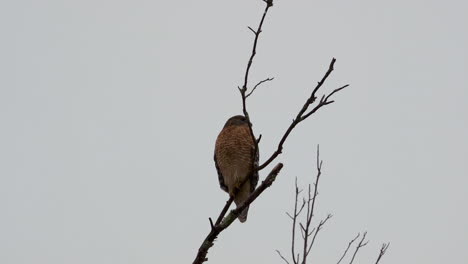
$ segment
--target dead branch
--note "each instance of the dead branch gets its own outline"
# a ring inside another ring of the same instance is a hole
[[[246,70],[244,76],[244,82],[241,88],[239,86],[238,89],[241,95],[243,113],[248,122],[249,126],[250,135],[254,140],[256,138],[253,132],[252,125],[249,114],[247,110],[246,102],[247,98],[251,95],[258,86],[265,82],[269,80],[270,78],[263,81],[259,83],[252,89],[250,93],[247,93],[248,89],[248,83],[250,71],[254,58],[257,52],[256,50],[260,34],[262,31],[262,27],[266,16],[268,12],[269,8],[273,6],[273,0],[263,0],[266,4],[265,9],[259,24],[257,30],[253,30],[251,27],[247,27],[254,33],[255,36],[251,53],[250,57],[247,64]],[[253,152],[258,154],[258,139],[255,142],[255,152]],[[253,164],[253,169],[257,171],[258,164]]]
[[[311,193],[311,187],[309,184],[308,190],[307,211],[305,228],[303,228],[304,233],[304,237],[303,244],[302,264],[306,264],[307,258],[310,252],[311,247],[319,230],[322,226],[331,216],[327,217],[327,218],[324,222],[320,222],[319,226],[315,229],[316,231],[310,244],[309,243],[309,239],[313,232],[314,231],[310,231],[310,228],[314,214],[316,200],[318,193],[318,189],[320,177],[322,173],[321,169],[323,163],[320,159],[320,155],[319,146],[317,146],[317,153],[316,164],[317,172],[316,179],[314,185],[314,191],[312,196]]]
[[[268,78],[267,78],[257,83],[254,87],[245,97],[247,98],[255,91],[257,87],[266,82],[274,80],[274,78],[272,77]]]
[[[337,59],[333,58],[326,73],[325,74],[313,90],[310,96],[306,101],[301,109],[284,134],[279,143],[276,150],[263,164],[258,167],[258,171],[263,169],[276,159],[278,155],[282,153],[283,145],[291,132],[298,124],[306,119],[323,107],[334,102],[333,100],[329,100],[334,94],[340,91],[349,86],[348,84],[338,88],[333,91],[327,95],[323,95],[316,106],[311,110],[307,112],[308,108],[315,102],[316,102],[317,96],[316,94],[321,87],[334,69],[334,65]]]
[[[233,197],[230,197],[228,201],[227,200],[226,204],[222,210],[216,221],[215,225],[218,225],[224,217],[227,211],[232,203],[234,199]]]
[[[383,243],[382,247],[381,247],[379,255],[375,263],[376,264],[378,264],[381,259],[386,252],[386,251],[388,248],[390,244],[391,243]]]
[[[230,211],[230,212],[220,223],[213,225],[209,233],[202,243],[199,249],[196,257],[192,264],[200,264],[208,260],[206,256],[209,250],[214,244],[215,240],[221,232],[231,225],[234,221],[240,215],[243,210],[259,197],[266,189],[272,185],[283,166],[283,164],[279,162],[272,170],[265,179],[260,185],[248,198],[244,203],[235,209]]]
[[[329,219],[333,216],[329,213],[326,218],[320,221],[318,225],[314,228],[311,228],[312,221],[316,205],[316,201],[318,194],[318,189],[322,166],[323,162],[321,161],[319,156],[320,154],[319,147],[317,147],[317,158],[316,162],[317,170],[317,174],[315,180],[313,192],[309,184],[308,190],[307,199],[303,198],[302,205],[298,208],[299,195],[302,191],[299,190],[297,183],[297,177],[295,184],[295,193],[294,212],[292,214],[286,213],[292,221],[291,242],[291,259],[293,264],[300,264],[298,263],[306,264],[308,256],[316,240],[318,234]],[[302,257],[302,261],[300,261],[300,254],[296,252],[296,227],[298,223],[299,229],[301,233],[303,241]],[[305,222],[298,222],[299,217],[304,208],[306,209]],[[279,251],[276,252],[285,260]]]
[[[365,242],[364,241],[366,237],[367,233],[368,232],[364,232],[362,237],[360,241],[355,250],[351,260],[349,264],[352,264],[355,258],[355,257],[360,249],[361,248],[367,245],[369,241]]]
[[[356,237],[349,242],[347,247],[340,259],[338,260],[337,264],[338,264],[343,260],[352,244],[356,241],[355,240],[359,238],[360,234],[359,232]]]
[[[325,223],[330,219],[332,218],[332,215],[330,214],[328,214],[326,218],[320,221],[319,225],[315,228],[315,232],[311,242],[307,251],[306,254],[308,256],[317,236],[317,235],[322,228]]]
[[[308,187],[307,199],[303,199],[302,205],[299,207],[299,194],[303,191],[299,189],[296,177],[295,184],[295,197],[293,213],[286,213],[288,217],[292,220],[291,239],[291,262],[283,256],[279,250],[276,251],[281,259],[288,264],[307,264],[308,258],[315,243],[318,234],[329,219],[333,217],[329,213],[326,218],[321,220],[316,227],[311,229],[311,224],[314,217],[314,212],[316,207],[316,203],[318,195],[319,181],[322,174],[322,168],[323,162],[320,158],[320,150],[318,145],[317,147],[317,155],[316,164],[317,172],[314,184],[314,188],[312,190],[310,183]],[[352,264],[359,250],[363,247],[367,245],[369,241],[365,241],[367,232],[364,232],[362,237],[355,250],[349,263]],[[302,250],[302,256],[300,253],[296,253],[296,226],[299,225],[299,229],[303,239]],[[349,243],[347,247],[337,263],[340,264],[347,254],[353,243],[361,236],[359,232]],[[385,253],[390,243],[383,244],[376,262],[378,264],[378,263]],[[304,208],[306,207],[305,222],[298,222],[299,217]]]
[[[276,250],[276,251],[281,258],[288,264],[290,264],[288,260],[283,256],[282,255],[280,251],[278,250]]]
[[[291,256],[292,254],[293,263],[297,263],[297,259],[294,257],[296,256],[295,251],[295,236],[296,230],[295,232],[297,217],[300,215],[306,204],[305,200],[303,198],[303,202],[299,210],[297,210],[298,198],[298,197],[300,193],[297,183],[297,178],[296,176],[295,185],[295,197],[294,216],[292,217],[290,216],[293,222],[292,227],[292,231]],[[304,239],[304,234],[303,237]]]

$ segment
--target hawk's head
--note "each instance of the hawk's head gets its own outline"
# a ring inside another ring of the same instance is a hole
[[[244,115],[237,115],[228,119],[224,126],[224,127],[233,126],[237,126],[248,125],[248,122]]]

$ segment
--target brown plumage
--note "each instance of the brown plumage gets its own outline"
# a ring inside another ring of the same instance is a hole
[[[258,182],[258,173],[252,169],[258,164],[258,150],[255,154],[255,142],[250,133],[248,123],[245,117],[240,115],[229,118],[224,127],[218,136],[216,142],[214,159],[216,168],[218,172],[218,177],[220,186],[224,191],[228,192],[230,196],[234,196],[234,202],[238,206],[244,202],[254,190]],[[242,222],[246,221],[249,207],[247,207],[238,218]],[[242,187],[241,185],[247,177],[249,179]]]

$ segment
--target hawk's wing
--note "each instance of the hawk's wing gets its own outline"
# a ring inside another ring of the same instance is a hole
[[[218,178],[221,189],[227,192],[228,192],[228,189],[224,182],[224,179],[219,168],[217,160],[216,153],[214,155],[214,160],[216,169],[218,174]],[[258,174],[257,176],[257,182],[258,180]]]
[[[258,183],[259,177],[258,172],[259,171],[255,169],[257,169],[259,165],[259,151],[257,147],[257,152],[255,153],[254,164],[254,170],[252,175],[250,178],[250,183],[251,193],[254,191]],[[255,152],[255,148],[254,146],[254,150]]]

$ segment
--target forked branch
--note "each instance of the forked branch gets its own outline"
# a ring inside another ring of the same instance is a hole
[[[359,250],[363,247],[367,245],[369,241],[364,242],[365,238],[366,238],[367,232],[364,232],[362,237],[358,245],[357,245],[353,255],[349,264],[352,264]]]
[[[266,189],[272,185],[283,166],[283,164],[279,162],[272,170],[262,183],[260,185],[247,199],[244,203],[233,210],[225,217],[224,217],[220,223],[214,224],[210,221],[212,225],[209,233],[202,243],[194,260],[192,264],[200,264],[208,260],[206,256],[209,250],[214,244],[215,240],[219,234],[233,223],[236,218],[240,215],[242,211],[260,196]]]
[[[341,263],[341,262],[344,258],[349,250],[351,246],[355,241],[356,240],[359,238],[360,234],[359,232],[355,238],[354,238],[349,242],[347,247],[340,259],[338,260],[337,264]]]
[[[323,95],[320,99],[317,105],[310,110],[309,111],[309,107],[316,102],[317,98],[317,93],[329,76],[334,69],[334,65],[337,59],[333,58],[326,73],[325,74],[313,90],[310,96],[306,101],[303,106],[282,137],[278,145],[276,150],[263,164],[258,167],[258,170],[261,170],[268,166],[270,163],[276,159],[278,155],[282,153],[284,143],[294,128],[300,123],[309,117],[323,107],[334,102],[331,98],[334,94],[340,91],[349,86],[348,84],[340,87],[334,90],[327,95]]]
[[[295,187],[295,195],[294,210],[292,214],[286,213],[292,221],[291,254],[291,262],[294,264],[303,264],[307,263],[307,259],[316,240],[318,234],[329,219],[333,216],[329,213],[326,218],[320,221],[316,227],[312,228],[312,222],[314,215],[318,193],[318,189],[320,177],[322,174],[322,160],[320,160],[320,154],[319,147],[317,147],[317,158],[316,162],[317,170],[313,191],[310,184],[308,187],[307,199],[302,197],[302,204],[298,207],[299,195],[302,191],[299,190],[296,178]],[[298,227],[302,236],[302,256],[300,253],[296,253],[296,231]],[[306,212],[304,222],[300,222],[299,218],[304,208]],[[281,252],[277,250],[277,252],[282,259],[287,263],[289,263],[284,256],[282,256]]]
[[[391,243],[383,243],[382,248],[381,246],[380,252],[376,261],[375,264],[378,264],[381,259],[386,252],[390,244]]]
[[[249,114],[247,110],[246,101],[249,96],[253,93],[258,86],[265,82],[273,80],[273,78],[268,78],[260,82],[248,93],[248,85],[250,70],[255,56],[257,52],[257,46],[260,34],[262,31],[262,27],[266,16],[268,12],[269,8],[273,6],[273,0],[263,0],[266,4],[266,6],[259,24],[256,31],[250,27],[248,27],[254,34],[255,36],[250,57],[248,61],[244,76],[244,82],[242,87],[237,87],[241,95],[243,113],[248,122],[249,126],[249,130],[252,138],[254,139],[256,138],[253,132],[252,125]],[[258,154],[258,141],[260,140],[255,140],[255,152],[253,152]],[[256,170],[258,165],[259,164],[253,164],[253,169]]]
[[[316,162],[317,172],[314,184],[308,186],[307,198],[302,198],[302,204],[299,203],[302,190],[299,189],[296,177],[295,186],[295,197],[293,213],[286,213],[288,217],[292,220],[291,239],[291,255],[289,261],[278,249],[276,251],[281,259],[287,264],[307,264],[312,248],[316,241],[317,236],[323,227],[332,216],[331,214],[328,214],[326,218],[320,221],[316,226],[312,228],[312,224],[317,201],[319,184],[322,173],[322,168],[323,162],[320,158],[320,154],[319,147],[317,147],[317,158]],[[358,238],[361,237],[361,239],[355,249],[349,263],[352,264],[361,248],[367,245],[369,241],[365,241],[366,239],[367,232],[363,232],[362,238],[360,232],[349,242],[344,252],[339,259],[337,263],[338,264],[342,263],[351,247]],[[302,236],[302,249],[300,249],[301,253],[297,253],[296,238],[297,228],[299,230]],[[389,243],[387,243],[382,245],[380,252],[375,264],[378,264],[388,248]],[[304,209],[306,212],[304,222],[300,222],[299,218]]]

